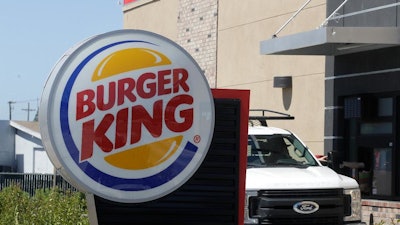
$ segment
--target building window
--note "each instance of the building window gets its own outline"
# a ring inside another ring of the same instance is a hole
[[[344,99],[345,137],[346,161],[355,161],[364,163],[365,167],[359,170],[358,179],[364,197],[379,199],[398,199],[400,196],[400,170],[397,162],[400,158],[400,93],[383,96],[372,95],[352,96]]]
[[[392,192],[392,148],[374,148],[373,153],[374,159],[372,171],[372,195],[390,196]]]

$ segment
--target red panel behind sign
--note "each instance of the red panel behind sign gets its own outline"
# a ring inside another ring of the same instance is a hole
[[[248,129],[249,107],[249,102],[250,90],[222,89],[212,89],[212,93],[214,98],[237,99],[241,101],[240,110],[240,118],[241,116],[240,125],[240,150],[239,171],[239,207],[238,218],[239,222],[244,221],[245,189],[246,170],[247,164],[247,149]]]
[[[137,1],[138,0],[124,0],[124,5],[129,3]]]

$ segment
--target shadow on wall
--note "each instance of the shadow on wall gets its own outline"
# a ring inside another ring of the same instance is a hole
[[[292,87],[288,88],[282,88],[282,98],[285,111],[286,109],[287,111],[290,107],[292,100]]]
[[[292,80],[292,76],[275,76],[273,79],[273,87],[276,88],[281,88],[282,90],[282,98],[285,110],[288,110],[290,107],[292,100],[292,87],[293,83]]]

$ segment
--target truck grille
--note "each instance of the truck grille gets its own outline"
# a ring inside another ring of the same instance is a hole
[[[351,209],[349,209],[349,198],[343,194],[343,189],[314,189],[312,190],[263,190],[259,191],[257,196],[250,197],[249,202],[249,213],[251,218],[258,218],[260,224],[299,225],[310,225],[314,224],[335,225],[339,225],[343,224],[343,217],[349,214]],[[316,212],[308,214],[301,214],[294,211],[293,205],[303,201],[311,201],[318,204],[319,208]]]

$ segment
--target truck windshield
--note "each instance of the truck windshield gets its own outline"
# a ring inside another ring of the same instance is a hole
[[[317,166],[318,164],[306,147],[293,135],[275,134],[277,135],[249,135],[248,137],[247,160],[248,158],[247,167],[266,167],[289,166],[304,167],[313,166]]]

